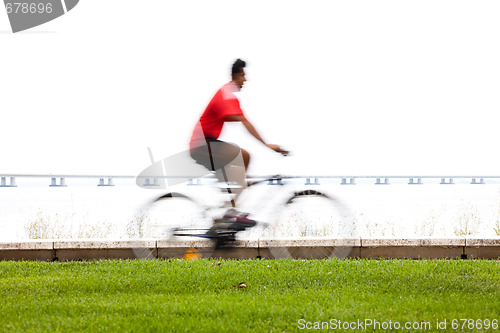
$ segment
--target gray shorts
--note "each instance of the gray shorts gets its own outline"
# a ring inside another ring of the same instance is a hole
[[[206,140],[207,144],[192,149],[190,153],[192,158],[199,164],[204,166],[211,171],[215,171],[229,164],[239,156],[241,149],[236,145],[215,139],[207,138]]]

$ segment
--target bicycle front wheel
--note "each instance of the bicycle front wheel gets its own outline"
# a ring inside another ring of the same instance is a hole
[[[317,259],[335,258],[342,259],[350,255],[356,240],[356,230],[353,217],[348,208],[338,200],[321,192],[314,190],[305,190],[293,193],[276,214],[275,221],[267,231],[265,243],[274,258]]]

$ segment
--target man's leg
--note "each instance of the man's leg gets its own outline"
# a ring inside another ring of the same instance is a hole
[[[234,208],[241,193],[247,188],[246,179],[246,170],[248,166],[245,162],[245,153],[249,156],[246,151],[242,150],[235,159],[228,164],[222,167],[216,171],[216,176],[221,182],[225,182],[229,184],[233,184],[236,183],[239,187],[228,189],[228,192],[235,195],[231,202]]]
[[[231,200],[232,207],[235,208],[238,200],[241,194],[247,187],[246,178],[246,171],[250,158],[248,152],[233,145],[231,145],[232,147],[223,146],[225,152],[232,151],[234,147],[238,148],[236,158],[233,154],[233,159],[220,167],[216,172],[216,175],[220,181],[228,183],[229,185],[236,184],[239,186],[235,188],[228,187],[228,193],[235,196]],[[248,214],[239,212],[233,209],[230,209],[225,213],[223,218],[214,224],[214,230],[222,226],[236,231],[241,231],[256,225],[256,221],[248,218]],[[225,225],[229,222],[229,226]]]
[[[241,153],[243,160],[245,169],[245,173],[247,171],[250,160],[250,155],[245,149],[241,149]]]

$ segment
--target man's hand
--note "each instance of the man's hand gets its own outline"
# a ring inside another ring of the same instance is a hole
[[[287,156],[289,152],[283,149],[278,145],[272,144],[266,144],[267,147],[283,155],[283,156]]]

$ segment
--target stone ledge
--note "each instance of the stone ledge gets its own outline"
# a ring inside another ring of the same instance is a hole
[[[360,247],[360,258],[375,259],[461,259],[464,252],[464,247],[458,246],[385,246],[381,247]]]
[[[268,239],[263,239],[259,240],[259,248],[278,247],[360,247],[362,242],[360,238],[340,239],[307,238],[309,239],[302,239],[298,240],[294,239],[282,239],[278,240]]]
[[[5,250],[1,249],[0,252],[0,260],[17,261],[53,261],[55,257],[55,251],[51,249],[51,250],[42,249],[32,250]]]
[[[288,239],[274,240],[270,239],[250,240],[239,240],[234,243],[234,249],[228,250],[213,250],[213,244],[208,239],[176,240],[160,240],[152,239],[130,240],[38,240],[14,242],[0,242],[0,260],[84,260],[107,259],[162,258],[182,258],[190,248],[196,248],[199,252],[210,253],[215,257],[240,259],[251,258],[273,258],[271,249],[282,248],[295,253],[302,253],[299,257],[313,258],[322,247],[329,249],[331,254],[332,248],[349,252],[347,257],[354,258],[411,258],[415,259],[436,258],[500,259],[500,237],[479,238],[475,237],[455,237],[447,238],[431,237],[409,238],[375,238],[333,239]]]
[[[178,240],[157,240],[157,249],[170,248],[180,248],[201,247],[212,247],[213,243],[208,239],[195,239],[187,240],[182,239]],[[233,243],[234,247],[241,248],[258,248],[259,244],[257,240],[238,240]]]
[[[480,238],[467,236],[466,241],[465,253],[468,259],[500,259],[500,237]]]
[[[233,243],[235,247],[240,247],[259,248],[271,246],[306,246],[310,247],[329,246],[377,247],[416,247],[420,246],[429,247],[435,246],[444,247],[500,247],[500,237],[479,238],[475,237],[453,237],[449,238],[431,237],[409,238],[369,237],[365,238],[339,239],[323,239],[319,238],[301,239],[285,239],[275,240],[271,239],[249,240],[239,240]],[[80,249],[115,249],[138,248],[169,248],[200,247],[211,246],[209,239],[178,240],[143,239],[139,240],[113,240],[92,239],[88,240],[29,240],[17,242],[0,242],[0,251],[5,250],[25,250]]]
[[[38,241],[26,240],[28,241],[23,241],[15,243],[9,242],[0,242],[0,251],[9,250],[53,250],[54,242],[51,240],[42,240]]]
[[[119,240],[115,241],[107,240],[65,240],[55,241],[53,247],[55,250],[70,249],[123,249],[146,248],[157,248],[157,241],[153,239],[145,239],[143,240]]]
[[[405,238],[387,238],[383,237],[371,238],[361,238],[361,247],[417,247],[421,246],[430,247],[436,246],[441,247],[453,247],[466,246],[466,242],[464,237],[453,237],[449,238],[433,237]]]
[[[63,261],[95,260],[108,259],[154,259],[158,257],[157,249],[153,247],[154,248],[135,248],[93,249],[64,249],[56,250],[54,260]]]
[[[498,237],[481,238],[466,236],[465,238],[467,247],[476,247],[489,246],[487,247],[494,246],[500,246],[500,236]]]

